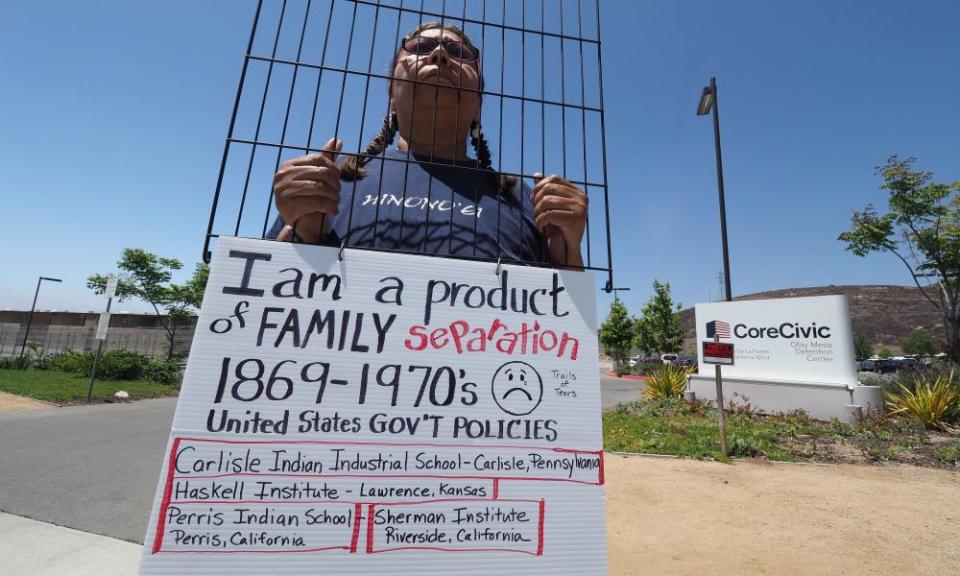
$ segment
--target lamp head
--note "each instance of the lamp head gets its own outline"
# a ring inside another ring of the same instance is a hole
[[[715,94],[713,88],[710,86],[705,86],[703,90],[697,110],[697,115],[706,115],[710,113],[713,107],[715,99]]]

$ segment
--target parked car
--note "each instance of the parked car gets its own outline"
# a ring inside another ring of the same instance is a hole
[[[874,372],[878,371],[877,362],[876,360],[867,359],[857,362],[857,367],[858,371]]]
[[[680,367],[687,368],[694,367],[698,366],[698,361],[696,356],[680,355],[674,363],[675,364]]]
[[[911,357],[894,357],[885,359],[873,358],[857,362],[858,371],[873,372],[881,374],[886,374],[909,371],[915,371],[923,369],[925,365],[923,361],[919,359]]]
[[[882,374],[893,373],[897,372],[900,369],[901,361],[890,358],[891,359],[881,359],[876,361],[876,367],[875,371]]]
[[[909,357],[903,358],[896,358],[899,364],[898,369],[900,371],[913,371],[920,370],[924,367],[923,363],[919,360],[915,358]]]
[[[679,358],[679,354],[668,353],[661,355],[661,360],[663,364],[674,364]]]

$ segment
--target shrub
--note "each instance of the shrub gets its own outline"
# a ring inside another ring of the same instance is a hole
[[[776,435],[757,429],[753,429],[746,427],[734,427],[729,434],[730,455],[738,457],[764,457],[767,455],[765,447],[776,445]]]
[[[643,393],[646,398],[652,400],[660,400],[672,398],[682,397],[686,388],[687,377],[690,373],[689,369],[678,367],[672,364],[663,365],[657,370],[651,372],[647,375],[646,384]]]
[[[725,407],[725,411],[734,415],[741,415],[749,419],[755,418],[761,416],[761,411],[750,403],[750,398],[741,394],[734,392],[726,403]]]
[[[23,366],[23,368],[30,367],[40,370],[48,370],[48,364],[49,356],[41,342],[32,340],[26,342],[26,346],[33,354],[32,361]]]
[[[663,364],[660,360],[655,362],[640,362],[635,365],[632,369],[634,373],[645,376],[649,374],[662,368]]]
[[[936,457],[945,464],[951,465],[959,470],[960,470],[960,440],[950,445],[949,445],[940,449],[935,452]]]
[[[97,366],[97,377],[106,380],[138,380],[143,378],[150,360],[142,354],[125,350],[112,350],[102,353]],[[66,350],[58,354],[52,355],[47,362],[48,369],[89,375],[92,370],[96,352],[77,352],[70,350]]]
[[[112,350],[102,354],[97,367],[97,377],[107,380],[138,380],[143,377],[146,365],[150,361],[140,353],[124,350]]]
[[[621,402],[614,408],[614,412],[624,415],[629,415],[642,409],[644,405],[642,402],[638,401]]]
[[[12,369],[25,370],[28,368],[36,366],[42,369],[46,369],[45,362],[46,356],[43,348],[40,342],[33,340],[28,340],[25,345],[29,352],[25,352],[23,355],[0,358],[0,368],[5,369]],[[33,356],[29,353],[32,352]]]
[[[181,380],[181,371],[179,362],[173,360],[151,359],[145,364],[143,375],[143,379],[162,384],[173,385],[178,385]]]
[[[879,408],[869,408],[858,413],[856,417],[856,429],[860,432],[870,433],[874,431],[888,428],[891,417],[886,411]]]
[[[895,384],[897,377],[895,374],[883,374],[867,372],[861,372],[858,376],[859,383],[866,386],[876,386],[884,388],[886,390],[890,389],[890,386]]]
[[[960,387],[960,382],[955,376],[958,365],[947,362],[933,364],[918,371],[901,372],[896,374],[883,375],[887,380],[880,384],[886,392],[899,394],[903,388],[913,392],[918,383],[929,382],[934,382],[944,377],[952,387]]]
[[[615,365],[614,369],[615,373],[618,377],[623,376],[630,373],[631,369],[627,364],[618,362]]]
[[[38,357],[42,356],[45,352],[44,348],[41,342],[34,340],[29,340],[25,342],[26,348],[30,350],[34,355]]]
[[[0,368],[5,369],[13,369],[24,370],[30,367],[33,363],[34,359],[27,355],[22,356],[14,356],[0,359]]]
[[[107,380],[149,380],[160,384],[175,385],[180,383],[182,375],[179,360],[150,359],[140,353],[124,350],[112,350],[102,353],[97,366],[97,378]],[[87,375],[91,372],[95,357],[95,351],[79,352],[67,349],[59,353],[46,355],[0,358],[0,369],[23,369],[30,367],[40,369]]]
[[[79,353],[68,349],[56,354],[49,355],[47,362],[47,369],[52,370],[74,373],[89,373],[92,365],[93,357],[92,353]]]
[[[960,388],[954,382],[954,371],[931,378],[922,376],[915,378],[913,390],[902,384],[898,392],[886,392],[887,404],[892,414],[906,413],[912,416],[919,421],[926,427],[949,429],[949,422],[956,421],[960,416]]]
[[[938,361],[929,366],[924,368],[918,372],[914,372],[905,376],[904,379],[909,379],[913,380],[925,378],[925,379],[934,380],[942,376],[948,377],[954,386],[960,385],[960,381],[955,376],[960,368],[956,363],[948,361]]]

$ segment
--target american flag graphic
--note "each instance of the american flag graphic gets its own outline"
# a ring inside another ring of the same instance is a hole
[[[723,338],[730,338],[731,335],[729,323],[716,320],[707,323],[707,337],[710,338],[718,337]]]

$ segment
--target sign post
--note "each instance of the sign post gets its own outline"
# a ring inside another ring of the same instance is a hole
[[[606,576],[606,560],[603,459],[594,277],[590,273],[352,249],[335,248],[221,236],[217,244],[147,530],[140,575],[210,575],[308,574],[426,576],[486,576],[494,573],[563,576]]]
[[[725,415],[722,385],[721,365],[734,365],[734,344],[719,342],[719,335],[715,335],[712,342],[706,341],[702,343],[702,359],[705,364],[714,364],[715,368],[716,395],[719,414],[719,433],[721,449],[724,456],[728,456],[728,450],[725,431]]]
[[[723,396],[722,391],[722,386],[721,367],[718,363],[715,367],[715,376],[717,400],[719,415],[719,434],[722,454],[728,457],[728,450],[726,441],[725,424],[725,413]]]
[[[107,299],[107,303],[105,312],[101,313],[98,323],[96,334],[98,345],[91,372],[86,401],[89,403],[91,400],[97,365],[101,356],[103,346],[109,326],[111,313],[110,312],[112,300],[116,292],[118,282],[118,278],[114,275],[110,275],[104,295]]]

